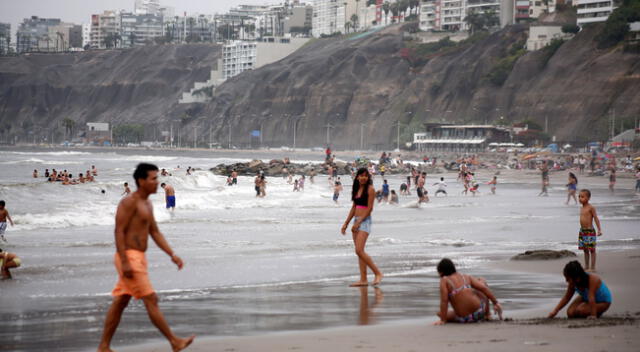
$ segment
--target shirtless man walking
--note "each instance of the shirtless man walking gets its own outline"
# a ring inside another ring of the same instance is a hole
[[[0,200],[0,239],[6,242],[6,239],[4,238],[4,234],[6,230],[7,226],[7,219],[12,226],[14,226],[13,220],[11,218],[8,211],[5,206],[6,204],[4,200]]]
[[[171,210],[172,212],[175,208],[175,191],[173,187],[172,186],[165,183],[161,183],[161,188],[163,188],[165,192],[166,208]]]
[[[158,298],[149,280],[145,253],[147,249],[149,234],[158,247],[168,254],[180,270],[183,266],[182,260],[173,251],[160,231],[154,218],[152,205],[148,197],[152,194],[156,193],[158,184],[158,169],[155,165],[142,163],[137,166],[133,176],[138,188],[133,194],[122,199],[118,205],[115,222],[115,239],[117,252],[114,256],[114,262],[119,276],[119,280],[112,292],[114,299],[106,317],[102,338],[97,352],[111,351],[110,344],[113,336],[119,324],[122,314],[132,297],[143,300],[150,319],[153,323],[169,341],[174,352],[183,350],[193,342],[195,335],[188,338],[180,338],[174,335],[158,306]]]

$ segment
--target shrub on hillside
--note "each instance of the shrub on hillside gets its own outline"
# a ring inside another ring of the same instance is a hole
[[[622,41],[629,32],[629,22],[640,21],[640,0],[624,0],[621,6],[613,11],[605,23],[605,25],[601,32],[595,38],[598,43],[598,47],[602,49],[614,46]]]
[[[579,32],[580,31],[580,27],[574,24],[564,24],[561,29],[563,33],[570,33],[575,34]]]

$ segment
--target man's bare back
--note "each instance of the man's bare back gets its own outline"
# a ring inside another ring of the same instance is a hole
[[[165,195],[168,196],[173,196],[175,195],[175,191],[173,187],[170,185],[166,184],[164,187]]]
[[[0,222],[6,222],[9,215],[8,211],[5,209],[1,209],[0,212]]]

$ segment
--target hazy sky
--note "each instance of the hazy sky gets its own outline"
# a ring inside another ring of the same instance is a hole
[[[125,10],[132,11],[134,6],[134,0],[0,0],[0,22],[10,23],[14,34],[19,23],[25,18],[36,16],[48,18],[59,18],[63,21],[77,23],[89,23],[91,14],[100,13],[104,10]],[[203,14],[209,14],[226,12],[231,7],[241,4],[272,4],[282,2],[277,0],[160,0],[161,5],[174,7],[177,15],[187,10],[187,14],[197,12]],[[11,42],[15,42],[14,36]]]

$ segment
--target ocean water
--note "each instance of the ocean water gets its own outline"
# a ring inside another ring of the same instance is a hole
[[[486,277],[508,312],[530,308],[560,297],[564,289],[562,277],[524,275],[487,269],[484,262],[504,259],[528,249],[576,249],[579,206],[565,206],[564,176],[553,175],[550,197],[537,197],[538,184],[530,178],[499,176],[498,196],[490,196],[486,185],[481,186],[479,197],[464,196],[454,174],[429,175],[427,185],[433,184],[442,175],[449,184],[449,194],[417,207],[415,195],[400,198],[400,205],[376,204],[373,215],[373,229],[366,249],[386,275],[380,289],[354,289],[346,286],[357,279],[357,263],[350,236],[343,236],[338,232],[349,211],[350,176],[341,176],[346,189],[337,205],[331,200],[332,192],[325,176],[317,176],[314,185],[307,180],[305,192],[296,193],[283,177],[267,177],[267,197],[255,199],[252,177],[240,177],[238,186],[225,187],[225,178],[207,171],[216,164],[252,160],[252,153],[153,151],[20,150],[0,149],[0,199],[4,199],[17,226],[9,227],[2,248],[21,256],[23,267],[13,270],[14,280],[0,281],[0,351],[90,350],[97,345],[116,276],[113,264],[115,211],[126,181],[136,189],[131,175],[137,162],[151,162],[173,173],[160,179],[176,188],[177,208],[173,215],[165,210],[162,189],[151,197],[158,225],[177,254],[186,262],[181,272],[152,242],[148,251],[151,280],[160,297],[160,307],[177,334],[242,335],[346,325],[383,323],[412,318],[431,319],[439,307],[435,266],[442,257],[451,257],[461,271]],[[640,200],[630,191],[611,194],[602,186],[593,186],[593,204],[597,207],[605,234],[598,244],[600,251],[640,247]],[[114,347],[162,338],[147,318],[142,302],[131,302],[114,340]],[[95,164],[99,172],[96,183],[65,186],[30,177],[33,169],[67,169],[75,175],[88,169]],[[320,162],[323,152],[314,155],[290,156],[293,162]],[[390,188],[398,190],[404,176],[389,176]],[[185,174],[188,165],[197,169],[190,177]],[[285,156],[279,151],[266,159]],[[382,178],[375,178],[375,187],[380,187]],[[427,186],[431,196],[435,191],[435,186]]]

